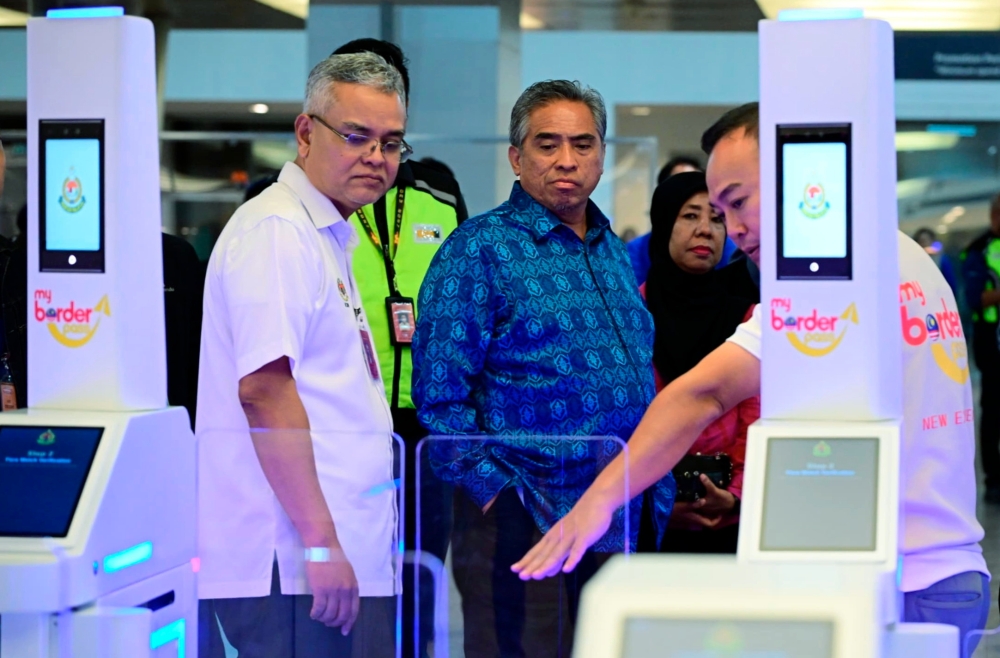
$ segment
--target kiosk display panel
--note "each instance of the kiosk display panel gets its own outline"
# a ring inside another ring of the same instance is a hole
[[[851,126],[847,124],[777,126],[777,183],[778,189],[777,216],[777,279],[835,279],[850,280],[852,276],[852,259]]]
[[[832,658],[833,622],[823,621],[777,620],[731,620],[634,618],[626,620],[622,658],[712,658],[724,656],[728,658]]]
[[[770,438],[767,447],[763,511],[760,541],[760,551],[876,551],[878,508],[879,441],[875,438]]]
[[[0,536],[41,537],[66,537],[72,520],[104,430],[98,427],[2,426],[0,430]]]
[[[104,207],[104,121],[100,119],[89,120],[40,120],[39,125],[39,242],[41,271],[105,272]]]

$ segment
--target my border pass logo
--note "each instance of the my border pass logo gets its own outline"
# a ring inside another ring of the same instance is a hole
[[[913,348],[929,344],[932,356],[937,366],[946,376],[957,384],[964,385],[969,379],[968,352],[960,317],[957,311],[949,308],[946,299],[940,299],[939,305],[931,303],[927,298],[918,281],[909,281],[900,285],[900,314],[904,341]],[[922,308],[912,314],[908,304],[917,300]]]
[[[813,357],[821,357],[831,353],[838,347],[851,326],[859,323],[856,305],[852,302],[840,315],[829,315],[821,314],[814,308],[808,314],[800,315],[793,314],[791,298],[773,298],[771,302],[771,326],[774,331],[785,332],[791,345],[802,354]]]
[[[35,321],[47,324],[49,332],[58,343],[69,348],[78,348],[88,343],[94,336],[100,325],[102,317],[111,317],[111,311],[108,296],[104,295],[94,307],[78,305],[75,300],[71,300],[67,306],[56,306],[53,302],[53,294],[51,290],[35,290],[34,295],[34,311]]]

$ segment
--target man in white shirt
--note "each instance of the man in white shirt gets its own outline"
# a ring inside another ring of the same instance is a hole
[[[318,64],[308,78],[304,111],[294,122],[299,156],[284,167],[276,183],[237,210],[215,245],[207,272],[200,365],[197,428],[199,448],[199,596],[203,600],[203,655],[219,655],[226,642],[243,658],[289,658],[394,655],[396,578],[394,556],[397,523],[393,482],[392,423],[366,319],[351,273],[351,253],[359,238],[345,217],[382,196],[394,181],[399,164],[410,152],[403,139],[406,124],[405,95],[399,73],[376,54],[335,55]]]
[[[908,237],[899,234],[900,302],[903,320],[904,412],[902,435],[903,566],[902,589],[905,593],[904,621],[948,623],[959,627],[962,641],[969,631],[984,628],[990,606],[989,575],[979,542],[985,535],[975,516],[975,439],[965,342],[952,291],[929,256]],[[744,399],[760,394],[761,317],[759,305],[750,320],[739,327],[733,337],[656,397],[629,443],[630,497],[635,496],[672,469],[706,426]],[[725,217],[729,235],[754,263],[759,265],[759,181],[758,108],[756,102],[731,111],[703,135],[703,148],[710,156],[707,171],[711,205]],[[526,580],[573,569],[586,548],[606,531],[614,509],[624,504],[625,460],[622,455],[603,471],[573,510],[513,568]],[[934,338],[934,345],[946,344],[947,361],[935,359],[928,330],[921,319],[930,313],[949,319]],[[949,423],[924,423],[926,417],[947,416]],[[711,516],[713,502],[708,499],[700,513]]]

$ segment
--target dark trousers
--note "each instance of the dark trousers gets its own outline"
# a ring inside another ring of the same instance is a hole
[[[990,603],[989,577],[977,572],[966,572],[945,579],[934,584],[924,590],[906,593],[904,597],[904,621],[912,623],[937,623],[953,625],[959,628],[959,640],[961,648],[958,655],[962,658],[971,657],[979,641],[979,637],[969,637],[970,632],[984,629],[989,615]]]
[[[452,554],[454,578],[462,599],[465,657],[473,658],[569,658],[571,654],[575,620],[582,587],[609,556],[588,552],[574,572],[538,581],[522,581],[509,568],[543,537],[534,521],[523,505],[514,489],[505,489],[485,514],[467,495],[457,489],[454,498],[454,527],[452,535]]]
[[[437,479],[431,471],[426,446],[418,459],[417,445],[428,434],[418,421],[415,409],[397,409],[392,412],[395,432],[403,439],[406,457],[405,496],[405,550],[417,550],[416,535],[419,515],[421,533],[419,550],[437,557],[443,564],[447,552],[451,522],[451,486]],[[403,568],[402,658],[427,658],[428,644],[433,641],[435,594],[433,576],[425,569],[419,569],[419,586],[415,587],[415,570],[413,565],[407,564]],[[418,468],[420,473],[420,509],[418,515]],[[419,608],[419,625],[416,612]]]
[[[977,324],[974,331],[973,347],[976,364],[981,373],[980,422],[980,453],[987,487],[1000,487],[1000,349],[998,345],[997,329],[996,325]]]
[[[661,553],[725,554],[736,554],[738,542],[738,523],[715,530],[677,530],[668,528],[664,536],[660,549]]]
[[[365,597],[361,599],[359,616],[349,636],[343,636],[339,628],[331,628],[311,619],[309,615],[313,599],[312,595],[281,595],[276,564],[272,574],[271,594],[265,597],[204,600],[199,602],[199,655],[203,658],[225,658],[227,645],[233,647],[241,658],[395,658],[396,597]]]

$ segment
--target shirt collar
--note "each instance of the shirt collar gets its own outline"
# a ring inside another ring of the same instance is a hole
[[[295,162],[286,162],[279,175],[278,181],[288,185],[300,199],[316,229],[326,228],[345,220],[330,199],[316,189],[303,170]]]
[[[536,240],[540,240],[559,227],[563,225],[557,216],[538,202],[525,191],[519,182],[515,181],[508,202],[516,211],[515,216],[519,222],[532,232]],[[583,242],[590,243],[605,231],[610,225],[610,221],[592,200],[588,200],[586,211],[587,221],[587,231]]]

